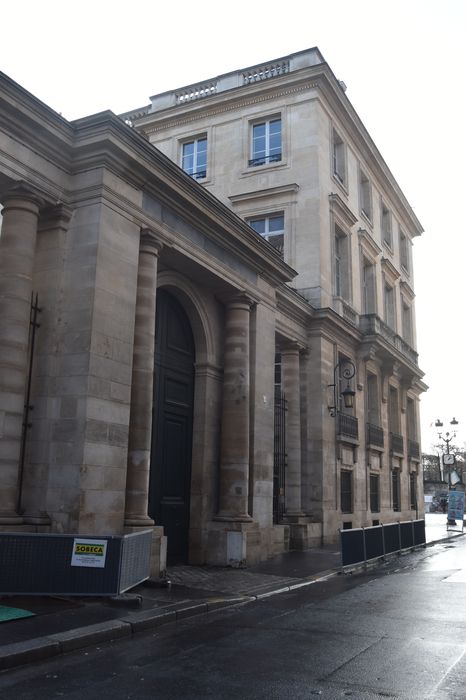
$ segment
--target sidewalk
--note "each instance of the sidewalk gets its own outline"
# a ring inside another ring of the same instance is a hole
[[[107,641],[131,636],[138,632],[223,608],[242,604],[282,592],[304,587],[338,574],[341,570],[340,552],[335,547],[313,548],[302,552],[293,551],[246,569],[175,566],[168,569],[169,586],[165,588],[142,584],[118,599],[41,597],[28,596],[0,597],[0,604],[32,611],[35,616],[0,623],[0,671]],[[460,532],[446,531],[445,516],[426,514],[426,540],[428,544],[459,536]]]

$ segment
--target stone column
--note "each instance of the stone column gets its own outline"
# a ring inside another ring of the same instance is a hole
[[[27,370],[27,358],[33,271],[39,212],[41,200],[21,184],[2,197],[3,219],[0,240],[0,471],[2,478],[0,493],[0,525],[16,524],[23,521],[18,513],[19,503],[21,440]]]
[[[248,522],[252,520],[248,513],[249,449],[249,407],[250,395],[249,356],[250,318],[251,300],[244,295],[238,295],[226,305],[224,360],[223,395],[221,439],[219,513],[215,519],[240,522]]]
[[[297,343],[291,343],[281,351],[282,375],[282,386],[287,403],[286,424],[286,440],[287,462],[285,492],[286,518],[302,517],[301,496],[301,412],[300,389],[300,349]]]
[[[125,511],[125,527],[147,527],[155,524],[147,514],[150,467],[154,369],[156,293],[158,257],[162,247],[150,230],[143,230],[141,234],[139,258],[133,357],[131,398]]]

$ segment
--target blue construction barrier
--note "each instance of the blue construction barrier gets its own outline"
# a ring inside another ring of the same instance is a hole
[[[340,537],[342,566],[349,566],[369,561],[389,554],[411,549],[417,546],[425,545],[426,541],[425,534],[425,520],[418,520],[378,525],[366,528],[357,528],[346,530],[340,530]]]

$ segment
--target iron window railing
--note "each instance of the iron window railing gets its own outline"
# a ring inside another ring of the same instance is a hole
[[[282,158],[282,153],[277,153],[272,155],[257,157],[258,158],[253,158],[248,161],[248,165],[251,167],[262,165],[269,163],[279,162]]]
[[[353,416],[339,412],[338,412],[337,416],[338,422],[338,435],[343,437],[347,437],[353,439],[358,439],[358,419]]]
[[[199,179],[206,178],[206,169],[202,169],[204,170],[199,170],[195,172],[191,173],[190,172],[191,177],[195,179]]]
[[[367,443],[374,446],[382,448],[384,447],[384,433],[383,429],[379,426],[371,423],[367,423]]]
[[[395,453],[398,454],[403,455],[404,449],[404,445],[403,436],[395,433],[390,433],[390,449],[391,453]]]

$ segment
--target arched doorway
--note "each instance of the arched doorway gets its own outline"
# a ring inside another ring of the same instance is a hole
[[[157,524],[163,525],[167,539],[168,549],[167,554],[170,561],[186,561],[188,555],[192,440],[194,372],[195,349],[190,322],[184,310],[176,298],[164,289],[159,289],[157,293],[154,401],[149,499],[149,514]]]

